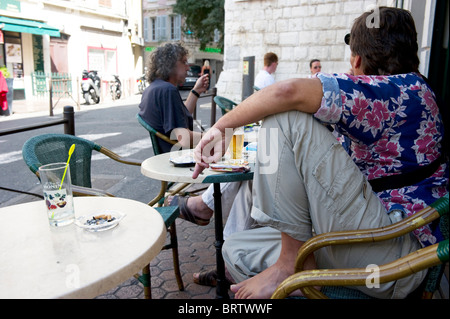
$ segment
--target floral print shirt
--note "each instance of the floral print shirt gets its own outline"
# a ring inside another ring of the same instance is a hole
[[[444,128],[434,94],[424,80],[419,74],[412,73],[389,76],[353,76],[346,74],[337,74],[331,75],[320,73],[316,76],[322,81],[324,95],[321,106],[314,116],[322,122],[334,124],[338,131],[351,140],[350,155],[368,180],[415,170],[420,166],[430,164],[440,156]],[[398,189],[386,190],[376,193],[388,212],[399,203],[408,217],[427,206],[448,192],[449,165],[445,162],[429,177],[419,183]],[[429,224],[417,229],[414,233],[423,246],[432,245],[443,238],[439,228]]]

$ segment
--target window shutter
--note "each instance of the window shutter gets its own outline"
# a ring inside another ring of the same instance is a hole
[[[145,42],[149,42],[150,40],[149,34],[150,28],[149,29],[150,19],[149,17],[145,17],[144,20],[144,40]]]

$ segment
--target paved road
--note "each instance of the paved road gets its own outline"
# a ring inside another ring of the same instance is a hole
[[[122,156],[136,159],[143,160],[153,155],[149,134],[140,126],[135,118],[140,100],[140,95],[127,100],[129,103],[116,106],[111,103],[97,108],[90,108],[86,106],[75,114],[75,134],[79,136],[93,141],[112,150]],[[116,195],[141,201],[146,203],[157,193],[160,183],[142,176],[138,167],[125,165],[111,160],[102,154],[93,155],[92,172],[93,186],[99,188],[107,190]],[[22,147],[26,140],[38,134],[63,132],[63,126],[59,125],[0,137],[0,186],[23,191],[40,194],[41,190],[37,179],[25,164],[22,158]],[[41,122],[61,117],[60,115],[50,116],[42,114],[38,116],[21,116],[16,119],[11,118],[0,120],[0,128],[18,127]],[[38,200],[37,196],[21,195],[0,189],[0,207],[31,200]],[[210,97],[200,99],[198,106],[197,119],[208,129],[210,121]],[[188,95],[188,91],[181,91],[182,96]]]
[[[213,219],[208,226],[200,227],[191,223],[177,219],[177,228],[181,271],[185,287],[184,291],[178,290],[173,270],[171,249],[163,251],[151,262],[152,282],[152,294],[154,299],[215,299],[215,287],[200,286],[192,282],[192,273],[204,270],[210,270],[215,268],[214,225]],[[153,155],[149,135],[135,120],[140,97],[133,97],[130,101],[119,106],[103,105],[94,109],[84,106],[75,116],[76,135],[87,138],[113,150],[121,155],[141,160]],[[124,165],[99,155],[92,158],[93,186],[109,191],[117,196],[148,202],[159,192],[160,182],[144,177],[138,167]],[[32,136],[45,133],[63,133],[63,126],[55,126],[42,129],[0,137],[0,186],[41,194],[41,187],[37,179],[24,163],[21,152],[23,143]],[[131,278],[113,289],[97,297],[101,299],[144,299],[143,286],[132,276]],[[44,110],[39,116],[32,114],[14,115],[8,118],[0,118],[0,128],[17,127],[51,119]],[[0,189],[0,207],[41,199],[36,197],[4,191]],[[207,129],[210,121],[210,97],[199,100],[197,117]],[[217,118],[221,115],[217,108]],[[183,91],[182,97],[189,92]]]

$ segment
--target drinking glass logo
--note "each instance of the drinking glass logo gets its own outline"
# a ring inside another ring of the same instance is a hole
[[[60,186],[60,183],[53,182],[49,181],[50,182],[45,183],[44,188],[48,190],[58,190]]]

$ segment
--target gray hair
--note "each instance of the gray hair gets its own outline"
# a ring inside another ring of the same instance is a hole
[[[179,42],[175,43],[166,43],[161,45],[151,52],[149,59],[148,66],[148,70],[147,77],[149,82],[152,82],[158,78],[163,80],[168,81],[174,70],[176,66],[177,61],[181,60],[188,55],[188,50]]]

